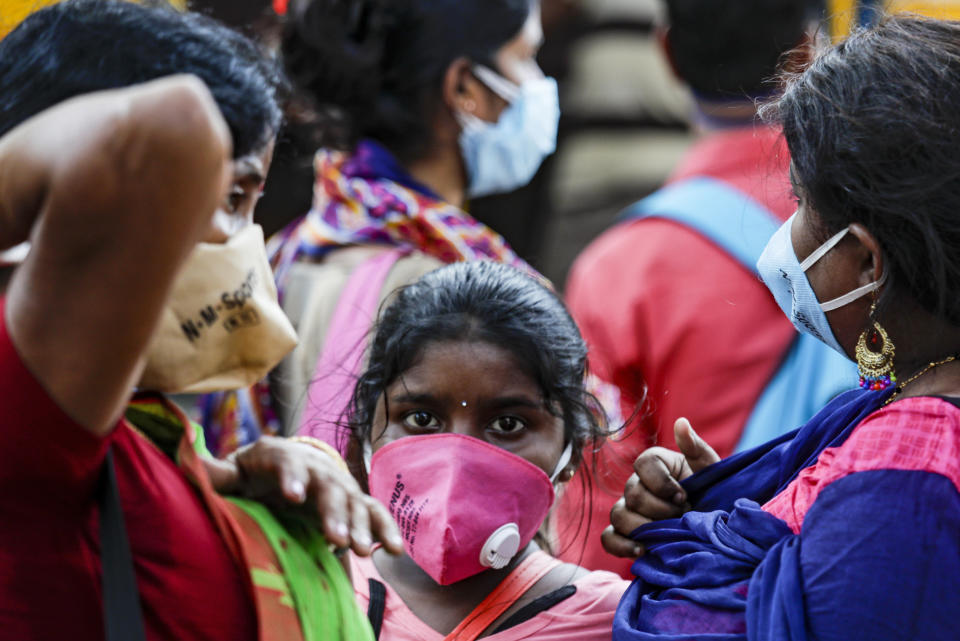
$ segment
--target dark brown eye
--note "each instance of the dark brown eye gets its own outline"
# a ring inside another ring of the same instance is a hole
[[[490,427],[496,432],[504,434],[515,434],[527,426],[521,419],[513,416],[503,416],[498,418],[491,422]]]
[[[228,213],[238,213],[243,207],[247,201],[248,195],[242,187],[234,186],[227,195],[226,205]]]
[[[430,429],[439,426],[437,419],[433,415],[426,411],[418,410],[407,414],[403,419],[403,424],[407,427],[413,429]]]

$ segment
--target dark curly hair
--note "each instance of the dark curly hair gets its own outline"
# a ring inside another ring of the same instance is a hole
[[[403,161],[417,158],[431,145],[431,123],[440,103],[442,79],[450,64],[461,56],[485,65],[492,65],[495,52],[520,33],[533,7],[532,0],[295,0],[291,5],[281,47],[286,72],[306,99],[312,102],[320,120],[320,144],[348,150],[361,138],[373,138],[388,148]]]
[[[588,351],[575,323],[558,297],[538,281],[514,268],[500,263],[483,261],[451,264],[429,273],[413,284],[400,289],[383,312],[375,330],[367,369],[358,380],[348,414],[352,451],[359,451],[359,445],[370,439],[377,403],[387,388],[415,363],[427,344],[448,340],[469,340],[487,342],[510,351],[542,391],[546,406],[563,419],[566,441],[572,443],[575,463],[579,462],[584,444],[599,441],[605,435],[605,416],[598,402],[584,387]]]
[[[67,0],[32,14],[0,42],[0,136],[32,116],[67,99],[90,92],[125,87],[179,73],[193,74],[203,80],[213,95],[231,131],[235,158],[261,149],[276,134],[282,120],[277,95],[284,84],[278,68],[249,39],[210,18],[194,13],[181,13],[162,2],[153,1],[149,7],[119,0]]]
[[[762,115],[781,123],[792,157],[794,178],[819,219],[819,234],[823,240],[854,222],[862,223],[880,242],[888,272],[887,285],[877,304],[881,308],[899,294],[915,299],[924,309],[957,326],[960,320],[960,142],[960,22],[940,21],[907,14],[883,18],[876,26],[859,31],[818,55],[804,72],[787,76],[785,93],[779,101],[768,106]]]

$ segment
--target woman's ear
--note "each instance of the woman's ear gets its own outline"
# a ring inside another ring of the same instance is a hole
[[[461,57],[452,62],[445,73],[443,85],[443,99],[445,104],[451,112],[455,114],[460,112],[472,115],[487,122],[496,122],[501,112],[506,106],[506,102],[487,88],[472,72],[472,63],[466,58]]]
[[[461,57],[453,61],[448,67],[444,76],[443,89],[443,99],[445,104],[453,113],[462,112],[476,115],[479,104],[478,90],[483,88],[472,74],[470,61],[466,58]]]
[[[860,271],[859,282],[862,286],[878,281],[882,278],[884,270],[883,256],[880,244],[876,237],[860,223],[854,223],[849,226],[850,234],[860,242],[860,250],[858,254],[859,267]]]

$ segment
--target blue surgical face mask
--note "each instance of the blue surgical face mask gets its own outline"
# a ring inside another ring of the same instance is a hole
[[[476,66],[473,71],[477,78],[510,104],[495,123],[486,122],[471,114],[458,111],[457,116],[462,128],[459,140],[468,178],[467,194],[470,198],[511,191],[529,183],[545,158],[555,150],[560,111],[556,80],[548,77],[533,78],[518,86],[486,67]]]
[[[805,274],[807,270],[835,246],[849,232],[848,227],[833,236],[811,253],[802,263],[798,261],[793,248],[791,233],[794,214],[772,236],[757,263],[758,272],[783,312],[791,321],[798,331],[811,335],[845,356],[845,352],[835,337],[824,313],[846,305],[879,288],[886,281],[886,272],[880,279],[827,302],[820,304]]]

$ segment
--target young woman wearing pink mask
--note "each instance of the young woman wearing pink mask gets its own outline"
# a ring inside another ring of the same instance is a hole
[[[396,558],[378,550],[371,559],[351,558],[355,590],[380,640],[465,641],[483,637],[498,641],[526,639],[610,639],[614,609],[627,583],[612,573],[590,571],[552,559],[535,540],[553,504],[556,489],[573,478],[584,444],[603,436],[598,404],[583,388],[587,351],[578,329],[559,299],[539,282],[510,266],[488,262],[454,264],[434,271],[399,292],[381,316],[371,347],[370,365],[357,382],[350,413],[351,446],[364,453],[364,470],[358,470],[372,494],[387,505],[402,531],[406,555]]]

